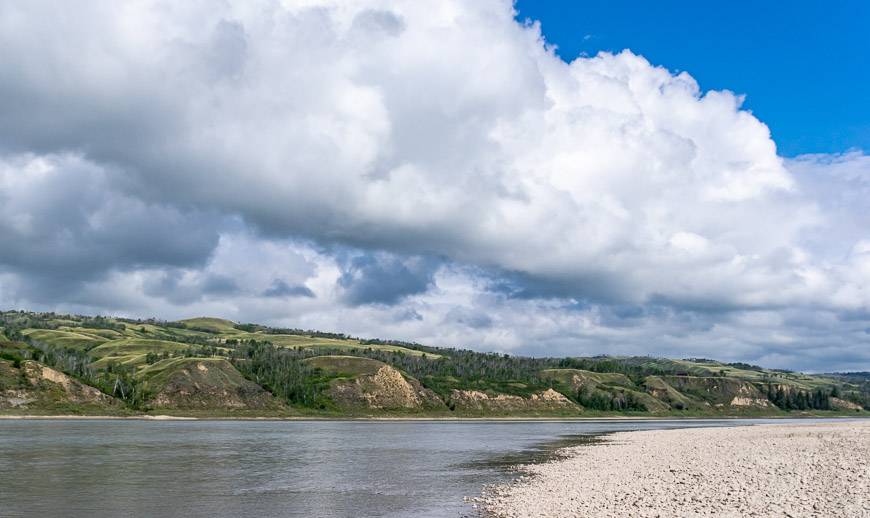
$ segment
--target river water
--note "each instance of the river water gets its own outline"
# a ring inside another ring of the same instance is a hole
[[[474,515],[463,497],[479,495],[482,485],[509,480],[513,476],[506,466],[543,459],[554,448],[583,441],[593,435],[616,431],[734,425],[748,422],[739,420],[643,421],[206,421],[58,420],[0,420],[0,517],[116,517],[125,516],[170,517],[457,517]]]

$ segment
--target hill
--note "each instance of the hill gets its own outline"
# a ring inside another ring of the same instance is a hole
[[[24,359],[33,351],[27,344],[4,341],[0,341],[0,413],[7,414],[48,415],[84,415],[88,414],[111,415],[127,414],[126,404],[66,374],[34,360]]]
[[[171,410],[192,413],[210,413],[230,415],[269,414],[267,415],[288,413],[286,406],[258,385],[244,378],[229,361],[223,358],[197,358],[176,357],[165,359],[144,367],[136,372],[136,379],[142,383],[147,394],[145,405],[158,410]]]
[[[223,319],[203,317],[172,322],[15,311],[0,312],[0,413],[89,414],[158,413],[204,416],[367,416],[390,415],[448,416],[595,416],[608,415],[703,416],[865,415],[870,407],[870,383],[865,373],[807,374],[705,359],[670,359],[646,357],[614,357],[530,358],[377,339],[362,339],[337,333],[237,323]]]

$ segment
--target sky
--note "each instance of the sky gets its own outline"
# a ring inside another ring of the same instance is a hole
[[[617,52],[627,48],[672,71],[688,71],[704,89],[726,89],[745,96],[743,108],[749,110],[769,127],[780,154],[787,157],[810,153],[837,153],[852,149],[870,149],[870,96],[863,85],[870,84],[870,67],[867,63],[870,47],[866,29],[870,14],[870,3],[860,0],[829,2],[798,0],[787,2],[740,0],[725,2],[586,0],[574,2],[547,0],[519,0],[516,5],[518,21],[537,20],[548,43],[558,46],[557,52],[563,59],[572,60],[581,55],[593,56],[600,51]]]
[[[609,2],[568,9],[555,3],[516,4],[506,0],[446,0],[433,4],[402,0],[98,1],[59,4],[37,1],[0,5],[0,307],[169,319],[204,316],[535,356],[615,354],[713,358],[809,371],[870,370],[870,164],[867,154],[866,43],[861,37],[867,9],[847,2],[830,11],[795,2],[788,13],[749,7],[709,11],[687,3],[661,2],[657,10]]]

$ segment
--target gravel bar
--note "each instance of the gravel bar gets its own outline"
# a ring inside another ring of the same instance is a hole
[[[870,517],[870,421],[852,421],[806,424],[777,424],[733,427],[629,432],[610,434],[603,444],[568,448],[562,451],[565,456],[547,463],[520,467],[521,477],[511,484],[487,487],[477,504],[485,517],[687,517],[706,516],[729,517],[757,516],[770,517]]]

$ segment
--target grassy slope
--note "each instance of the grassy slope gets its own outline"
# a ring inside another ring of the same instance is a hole
[[[582,387],[591,394],[602,392],[611,395],[622,393],[630,393],[651,412],[661,413],[677,411],[716,412],[714,405],[726,404],[743,391],[756,392],[752,385],[747,385],[747,381],[732,377],[712,376],[647,376],[636,385],[628,377],[618,373],[602,373],[573,369],[549,369],[542,372],[542,376],[557,381],[561,390],[569,394],[576,392]],[[699,368],[691,372],[706,372]],[[679,387],[675,387],[673,383],[679,383]],[[745,409],[741,409],[740,413],[745,413]],[[662,362],[656,362],[660,367]]]
[[[820,376],[812,376],[796,372],[782,372],[769,369],[755,370],[745,369],[733,366],[720,362],[694,362],[686,360],[671,360],[676,363],[688,366],[695,372],[702,376],[710,376],[702,371],[711,371],[715,374],[723,374],[727,377],[757,383],[772,383],[788,385],[804,390],[813,390],[817,388],[829,386],[836,381],[831,378]]]
[[[268,341],[277,346],[292,348],[318,348],[342,350],[369,349],[391,352],[400,352],[405,354],[438,358],[438,354],[428,353],[400,346],[381,344],[362,344],[359,340],[318,337],[296,334],[276,334],[260,332],[249,332],[236,329],[234,322],[224,319],[205,317],[200,317],[177,321],[189,328],[176,330],[181,332],[188,331],[200,332],[205,331],[222,340],[232,339],[239,340],[247,340]]]
[[[223,337],[229,339],[268,341],[277,346],[291,348],[330,349],[343,350],[366,349],[378,350],[388,352],[398,352],[414,356],[425,356],[431,358],[440,358],[440,355],[394,345],[376,344],[363,344],[358,340],[315,337],[305,335],[271,334],[258,332],[253,333],[240,332]]]
[[[126,415],[130,413],[122,403],[111,398],[105,397],[95,398],[83,393],[82,387],[90,388],[72,379],[68,387],[52,381],[33,377],[33,373],[40,371],[44,366],[36,362],[26,361],[17,366],[12,362],[0,358],[0,413],[14,415]],[[31,375],[26,374],[28,368]]]
[[[163,340],[135,338],[125,338],[123,339],[106,342],[88,351],[89,355],[96,359],[99,359],[112,356],[135,356],[139,355],[143,356],[149,353],[161,354],[165,352],[170,353],[179,353],[188,349],[190,345],[178,342]]]
[[[541,371],[541,375],[546,378],[553,379],[566,384],[571,384],[575,377],[581,380],[588,381],[604,385],[610,385],[628,387],[633,387],[634,385],[628,377],[620,373],[602,373],[589,371],[578,369],[546,369]]]
[[[293,415],[292,411],[259,386],[246,379],[225,358],[170,358],[142,368],[136,375],[153,395],[151,402],[161,412],[204,415],[245,416],[268,415],[276,416]]]
[[[127,336],[122,332],[110,329],[95,329],[70,326],[67,325],[58,327],[58,331],[65,331],[79,334],[91,337],[98,340],[115,340]]]
[[[674,408],[682,408],[691,410],[696,409],[701,409],[705,406],[703,403],[682,393],[670,385],[662,378],[658,376],[648,376],[644,381],[644,388],[655,397]]]
[[[237,329],[234,322],[223,319],[207,317],[199,317],[177,321],[187,326],[192,329],[205,331],[218,334],[227,334],[231,335],[243,333]]]
[[[110,363],[115,363],[140,368],[146,366],[148,353],[153,353],[159,356],[166,354],[170,356],[180,355],[192,347],[192,345],[173,341],[144,338],[126,338],[118,340],[109,341],[87,352],[94,360],[91,364],[92,368],[102,369],[108,367]],[[227,349],[219,348],[219,351]]]
[[[52,347],[67,348],[85,351],[89,350],[107,341],[107,339],[79,330],[75,331],[61,330],[37,329],[29,329],[24,331],[24,334],[33,340],[47,344]]]
[[[541,372],[542,377],[556,381],[558,390],[564,394],[573,395],[583,386],[590,394],[601,393],[610,395],[623,394],[630,394],[645,406],[649,412],[661,413],[669,410],[668,405],[641,390],[626,375],[619,373],[602,373],[576,369],[548,369]]]
[[[179,338],[198,338],[207,339],[213,337],[212,333],[188,329],[173,327],[166,327],[148,323],[140,323],[132,324],[126,323],[125,328],[122,334],[127,337],[136,338],[165,339],[171,340]]]
[[[390,344],[363,344],[359,340],[292,334],[273,334],[262,331],[250,332],[237,329],[232,321],[203,317],[180,321],[181,327],[174,325],[165,326],[153,321],[133,322],[116,319],[91,320],[86,328],[81,317],[57,317],[47,321],[57,329],[24,329],[23,334],[34,341],[57,348],[84,351],[93,359],[92,368],[103,369],[113,362],[136,367],[136,378],[157,390],[166,386],[170,378],[184,385],[177,374],[200,364],[209,366],[208,373],[195,372],[191,382],[234,391],[250,383],[224,358],[182,358],[183,353],[206,344],[217,349],[219,355],[228,355],[233,345],[228,340],[270,342],[277,346],[297,349],[328,350],[330,355],[303,360],[308,366],[319,368],[325,379],[350,378],[373,374],[384,364],[377,360],[347,355],[356,351],[372,350],[449,362],[450,350],[440,350],[438,354]],[[587,358],[593,365],[588,368],[600,370],[602,365],[611,364],[627,368],[628,376],[620,372],[596,372],[580,369],[545,369],[539,372],[541,381],[494,378],[461,380],[445,375],[417,374],[424,386],[433,390],[446,401],[453,389],[471,390],[518,395],[527,397],[551,384],[557,390],[575,399],[580,387],[607,394],[631,394],[645,405],[650,412],[686,415],[720,412],[714,405],[727,404],[745,382],[754,387],[781,384],[808,391],[819,387],[828,388],[836,382],[844,391],[855,390],[855,385],[828,377],[784,372],[706,360],[677,360],[641,357]],[[147,353],[167,354],[171,357],[148,366],[145,360]],[[641,376],[641,372],[655,372],[659,374]],[[391,364],[391,356],[379,357]],[[20,320],[31,318],[25,314]]]
[[[436,396],[433,392],[424,388],[416,378],[395,368],[386,371],[383,376],[375,376],[383,368],[392,366],[377,360],[355,356],[329,355],[307,358],[302,362],[309,367],[315,368],[322,377],[320,381],[329,385],[327,393],[329,401],[325,412],[340,415],[358,416],[377,415],[418,416],[422,415],[439,416],[449,415],[450,411],[444,401]]]
[[[337,356],[319,356],[307,359],[303,361],[309,367],[321,369],[324,373],[332,376],[345,377],[354,377],[362,375],[373,375],[382,367],[387,364],[376,360],[351,356]]]
[[[158,388],[164,386],[174,374],[183,369],[195,368],[199,362],[216,368],[209,369],[210,379],[214,382],[222,381],[230,387],[237,387],[244,380],[233,368],[234,374],[227,375],[225,366],[233,367],[224,359],[220,358],[169,358],[155,363],[144,368],[137,372],[136,377]]]

